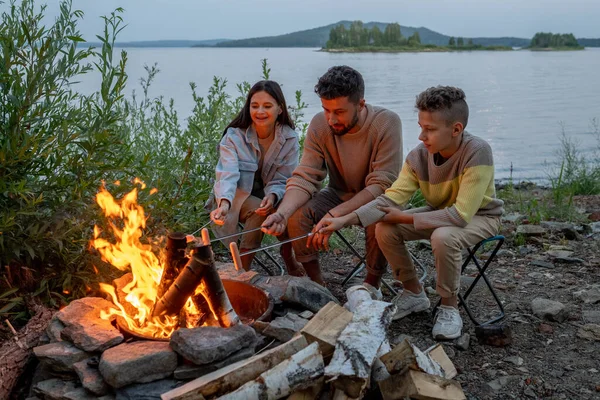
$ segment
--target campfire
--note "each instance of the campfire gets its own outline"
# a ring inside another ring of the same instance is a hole
[[[193,237],[180,233],[173,233],[168,236],[166,251],[157,256],[152,250],[152,246],[141,242],[142,235],[146,225],[146,218],[143,207],[137,203],[138,187],[134,188],[118,202],[103,185],[95,198],[108,220],[111,232],[115,240],[114,244],[104,238],[101,229],[95,226],[91,246],[99,251],[103,260],[122,271],[131,271],[132,279],[119,292],[110,284],[100,283],[101,290],[109,294],[117,308],[100,314],[106,320],[116,319],[121,328],[127,332],[140,337],[167,340],[178,327],[191,328],[208,325],[230,326],[240,323],[239,318],[231,305],[216,269],[210,243],[206,240],[199,244]],[[134,182],[144,191],[146,185],[137,178]],[[189,241],[193,248],[190,255],[185,255]],[[207,232],[202,236],[207,237]]]

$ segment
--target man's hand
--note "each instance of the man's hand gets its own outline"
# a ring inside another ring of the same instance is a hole
[[[283,214],[279,212],[276,212],[268,216],[261,226],[262,227],[262,231],[268,234],[278,236],[284,233],[286,229],[287,225],[287,221]]]
[[[227,217],[227,215],[230,209],[230,205],[229,201],[225,200],[220,201],[220,206],[211,212],[210,215],[211,220],[217,225],[221,226],[224,225]]]
[[[274,206],[276,199],[276,195],[272,193],[265,196],[262,201],[259,208],[256,209],[255,212],[258,215],[262,216],[266,216],[273,212],[274,210]]]
[[[414,220],[412,214],[404,212],[399,209],[395,207],[391,207],[387,206],[388,207],[379,206],[378,209],[387,214],[380,220],[387,223],[406,224],[413,224]]]

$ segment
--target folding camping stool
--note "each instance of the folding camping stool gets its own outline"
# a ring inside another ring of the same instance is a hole
[[[459,305],[463,307],[471,320],[477,326],[488,325],[502,320],[505,316],[504,308],[501,301],[498,297],[491,283],[485,274],[486,271],[491,264],[500,248],[505,241],[505,237],[501,235],[497,235],[483,240],[470,248],[467,248],[469,255],[463,263],[461,267],[461,275],[472,261],[478,271],[477,275],[472,283],[462,295],[458,293]],[[470,308],[467,303],[468,298],[480,279],[483,279],[494,299],[500,311],[496,317],[484,322],[480,322],[474,317]],[[488,243],[492,243],[495,242],[495,246],[485,264],[481,265],[481,261],[477,258],[476,254],[480,247]],[[440,299],[434,309],[434,314],[441,301]]]

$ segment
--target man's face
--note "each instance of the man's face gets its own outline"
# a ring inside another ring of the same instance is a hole
[[[366,100],[362,99],[356,104],[350,101],[347,96],[330,99],[325,99],[321,98],[321,101],[325,116],[333,134],[340,136],[352,131],[356,126],[359,120],[359,112],[364,106]]]
[[[443,115],[438,111],[433,112],[423,111],[418,111],[418,121],[421,131],[419,138],[423,143],[430,154],[441,153],[444,157],[453,146],[453,138],[462,132],[462,124],[458,122],[452,124],[448,124]]]

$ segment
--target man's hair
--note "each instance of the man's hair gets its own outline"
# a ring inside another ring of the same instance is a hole
[[[465,99],[466,99],[465,93],[462,89],[450,86],[439,86],[435,87],[431,87],[419,94],[416,99],[415,107],[420,111],[434,112],[439,111],[443,116],[446,121],[447,125],[457,122],[461,122],[464,129],[467,125],[469,114],[469,109]]]
[[[348,66],[333,66],[324,75],[320,77],[314,89],[316,94],[321,98],[329,100],[341,97],[348,97],[350,101],[356,104],[364,97],[364,93],[365,87],[363,77],[358,71]]]

